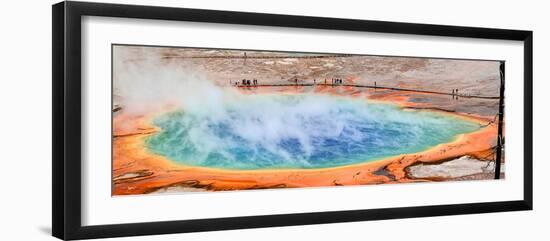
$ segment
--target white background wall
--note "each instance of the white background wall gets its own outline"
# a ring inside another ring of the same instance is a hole
[[[544,1],[488,1],[386,0],[370,1],[336,0],[332,1],[304,0],[245,1],[239,0],[135,1],[121,0],[115,2],[157,5],[174,5],[193,8],[324,16],[334,17],[471,26],[534,30],[534,106],[535,110],[534,129],[534,199],[535,211],[378,221],[259,229],[125,238],[116,240],[243,240],[333,240],[337,239],[368,240],[543,240],[548,238],[548,220],[550,216],[550,194],[546,177],[550,163],[544,154],[546,141],[550,133],[549,126],[545,124],[550,117],[547,110],[550,75],[547,70],[550,39],[549,8]],[[30,1],[12,1],[3,4],[0,10],[0,154],[0,240],[55,240],[50,236],[51,226],[51,7],[54,1],[34,0]]]

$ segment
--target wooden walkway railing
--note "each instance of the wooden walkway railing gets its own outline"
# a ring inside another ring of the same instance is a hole
[[[346,87],[365,88],[380,89],[385,90],[404,91],[424,93],[433,94],[453,96],[464,98],[494,99],[498,100],[501,98],[497,96],[486,96],[463,94],[454,94],[446,92],[442,92],[434,91],[413,89],[403,88],[389,87],[369,85],[345,84],[334,85],[321,83],[320,84],[306,83],[299,83],[295,84],[269,84],[247,85],[237,85],[233,87],[243,88],[266,87],[279,87],[302,86],[328,86],[335,87],[342,86]]]
[[[229,59],[281,59],[290,58],[288,59],[297,58],[303,59],[306,58],[332,58],[336,57],[340,58],[345,57],[357,57],[363,55],[341,54],[335,54],[331,55],[263,55],[265,56],[260,55],[256,56],[252,55],[253,56],[235,55],[220,55],[216,56],[216,55],[211,56],[203,55],[205,56],[200,55],[194,56],[162,56],[163,59],[186,58],[193,59],[202,58],[206,58]]]

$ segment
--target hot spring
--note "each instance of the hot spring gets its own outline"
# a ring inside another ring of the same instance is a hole
[[[193,103],[192,107],[170,112],[156,118],[153,122],[163,130],[145,140],[150,151],[184,165],[244,170],[292,168],[302,169],[323,168],[375,161],[402,154],[419,152],[439,144],[453,141],[460,134],[472,132],[481,128],[479,124],[449,115],[430,111],[410,111],[391,104],[375,103],[360,99],[317,94],[263,94],[259,95],[246,95],[228,100],[220,100],[214,105],[209,104]]]

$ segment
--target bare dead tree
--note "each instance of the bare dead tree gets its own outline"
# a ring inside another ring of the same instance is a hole
[[[502,134],[502,130],[504,113],[504,92],[505,84],[504,86],[505,80],[505,62],[501,60],[499,70],[500,68],[500,91],[499,110],[499,114],[498,131],[496,156],[495,165],[495,179],[500,179],[500,173],[501,165],[502,153],[504,142],[504,138]]]

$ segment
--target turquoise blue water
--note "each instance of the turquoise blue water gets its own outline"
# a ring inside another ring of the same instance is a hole
[[[154,124],[163,130],[149,138],[145,141],[151,151],[177,162],[188,165],[232,169],[323,168],[373,161],[401,154],[423,151],[438,144],[452,141],[457,135],[474,131],[480,128],[478,124],[447,115],[428,111],[407,111],[390,104],[373,103],[349,98],[310,94],[280,95],[253,95],[225,102],[214,107],[207,105],[203,108],[195,108],[167,113],[154,120]]]

